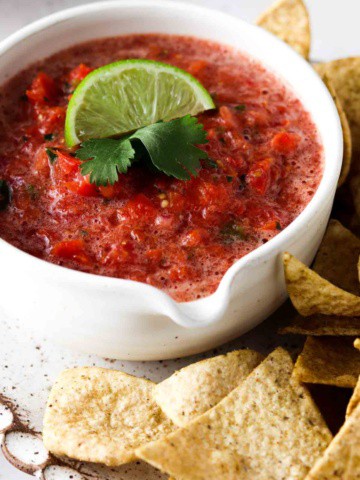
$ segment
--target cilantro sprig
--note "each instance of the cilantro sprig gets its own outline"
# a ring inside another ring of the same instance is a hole
[[[90,182],[100,185],[114,184],[118,179],[119,173],[126,173],[132,162],[135,156],[135,152],[128,137],[120,140],[112,139],[91,139],[83,143],[80,148],[76,153],[77,158],[84,161],[81,166],[81,173],[84,175],[90,174]]]
[[[168,122],[158,122],[139,129],[130,135],[117,139],[91,139],[83,142],[76,153],[76,157],[83,161],[81,171],[83,175],[90,174],[90,182],[99,186],[113,184],[118,180],[119,174],[126,173],[133,162],[138,160],[141,155],[145,151],[148,158],[156,169],[170,176],[183,180],[196,176],[201,168],[201,160],[209,159],[206,153],[197,146],[207,143],[206,133],[202,124],[198,123],[197,118],[190,115],[185,116]]]

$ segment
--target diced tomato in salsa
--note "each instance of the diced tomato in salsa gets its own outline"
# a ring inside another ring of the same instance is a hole
[[[57,154],[56,168],[63,174],[65,175],[74,174],[78,172],[79,172],[80,167],[81,163],[79,159],[68,153],[62,151],[58,151]]]
[[[5,179],[13,191],[10,205],[0,212],[0,236],[25,251],[54,263],[87,272],[144,282],[163,289],[179,301],[193,300],[213,293],[227,269],[238,259],[269,240],[286,227],[305,207],[315,192],[322,174],[322,150],[314,124],[300,102],[281,82],[254,60],[227,47],[194,38],[160,35],[134,35],[95,41],[73,47],[31,67],[0,89],[0,109],[2,124],[0,135],[0,179]],[[199,79],[212,95],[218,108],[198,115],[207,132],[208,142],[202,147],[209,155],[197,177],[184,182],[151,170],[138,161],[114,185],[96,186],[80,171],[81,161],[75,157],[75,149],[67,149],[64,140],[64,121],[69,97],[77,86],[93,69],[110,62],[128,58],[146,58],[163,61],[184,69]]]
[[[60,92],[59,88],[54,79],[48,75],[42,72],[40,72],[35,78],[29,88],[26,92],[28,99],[35,105],[48,105],[54,102],[58,99]]]
[[[92,70],[91,68],[86,65],[82,63],[83,64],[80,64],[72,70],[71,71],[69,75],[69,83],[70,83],[72,87],[76,87]]]
[[[84,241],[80,239],[81,240],[72,240],[62,241],[57,243],[53,246],[51,250],[51,254],[61,259],[74,260],[80,263],[84,264],[88,264],[90,261],[89,257],[86,255]]]
[[[271,143],[272,148],[276,151],[283,154],[290,154],[296,149],[298,144],[300,140],[299,135],[287,132],[281,132],[273,136]]]

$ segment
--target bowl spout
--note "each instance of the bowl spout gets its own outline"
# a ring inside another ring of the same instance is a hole
[[[192,302],[180,303],[172,302],[170,309],[167,314],[176,324],[185,328],[204,328],[221,320],[223,316],[227,306],[224,300],[221,301],[216,294]]]

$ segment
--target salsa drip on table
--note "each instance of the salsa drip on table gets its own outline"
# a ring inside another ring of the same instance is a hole
[[[213,293],[227,269],[237,260],[274,237],[298,216],[314,195],[322,175],[322,150],[314,124],[301,103],[283,83],[253,59],[224,46],[194,38],[160,35],[133,35],[94,41],[72,47],[30,67],[9,81],[0,91],[0,178],[12,190],[8,206],[0,211],[0,236],[20,249],[50,262],[86,272],[144,282],[163,289],[179,302],[193,300]],[[144,165],[135,165],[112,186],[96,186],[80,173],[80,160],[74,157],[75,149],[67,149],[64,140],[64,122],[68,100],[76,86],[93,68],[124,58],[145,58],[162,61],[182,68],[197,78],[213,96],[217,108],[197,116],[207,131],[208,143],[202,147],[209,155],[197,177],[181,181],[151,170]]]

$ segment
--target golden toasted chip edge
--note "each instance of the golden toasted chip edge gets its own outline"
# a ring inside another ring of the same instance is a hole
[[[311,33],[309,13],[303,0],[277,0],[256,19],[256,24],[273,34],[285,42],[306,59],[308,60],[311,46]],[[293,23],[295,19],[298,23]],[[301,32],[303,36],[300,38]],[[281,20],[279,23],[279,16]]]

